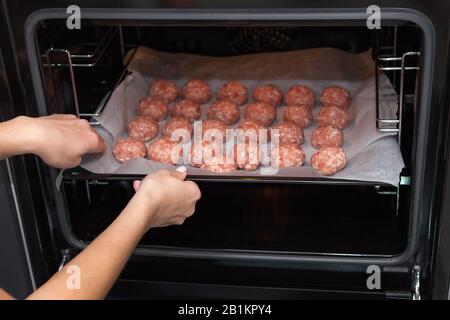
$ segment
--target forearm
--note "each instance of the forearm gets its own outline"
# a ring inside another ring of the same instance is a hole
[[[145,216],[141,214],[141,209],[138,202],[132,200],[126,208],[110,226],[82,252],[69,263],[59,272],[53,276],[50,280],[28,297],[28,299],[103,299],[108,293],[127,261],[130,255],[147,229],[148,224],[146,221],[142,221]],[[66,272],[70,266],[76,266],[80,273],[80,289],[69,289],[67,285],[68,280],[73,274]]]
[[[32,138],[31,132],[27,137],[27,131],[28,123],[30,118],[25,117],[21,116],[8,121],[0,122],[0,160],[12,156],[22,154],[30,153],[32,148],[31,142],[27,141]]]

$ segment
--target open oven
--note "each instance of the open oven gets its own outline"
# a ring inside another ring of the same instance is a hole
[[[18,50],[16,54],[24,82],[26,110],[13,109],[12,114],[44,115],[54,113],[73,113],[97,126],[97,119],[114,91],[127,74],[127,57],[140,45],[165,52],[224,57],[266,52],[282,52],[324,47],[336,48],[354,54],[371,50],[374,70],[387,76],[395,89],[398,111],[394,117],[384,118],[379,111],[373,121],[379,131],[394,133],[405,164],[396,185],[367,181],[335,179],[260,178],[190,176],[199,184],[202,195],[194,216],[183,225],[150,231],[141,241],[111,294],[111,298],[138,297],[225,297],[242,298],[355,297],[415,298],[431,292],[433,244],[435,239],[436,216],[440,209],[434,193],[439,183],[436,173],[442,165],[439,160],[438,134],[442,129],[436,100],[442,100],[445,61],[441,51],[447,43],[439,45],[436,40],[444,37],[424,11],[381,6],[382,17],[380,29],[368,29],[366,7],[330,9],[301,8],[291,3],[272,3],[273,8],[239,8],[230,3],[219,7],[176,8],[162,2],[159,7],[148,8],[139,2],[119,1],[121,8],[102,8],[101,3],[81,3],[81,30],[68,30],[66,9],[31,5],[24,18],[9,22]],[[120,212],[133,195],[132,181],[143,176],[130,174],[96,174],[80,168],[60,172],[31,157],[25,157],[23,173],[17,164],[12,166],[15,178],[26,177],[34,213],[23,214],[25,231],[39,236],[39,247],[33,258],[45,265],[35,268],[38,284],[96,237]],[[372,265],[379,266],[382,273],[382,289],[370,290],[367,286],[367,268]],[[376,75],[377,108],[383,99]],[[22,0],[3,8],[9,15]]]

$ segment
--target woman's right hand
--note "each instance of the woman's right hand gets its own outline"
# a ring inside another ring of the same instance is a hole
[[[194,213],[196,202],[201,198],[201,193],[196,183],[189,181],[184,181],[186,177],[186,168],[182,167],[175,171],[161,170],[148,175],[141,181],[134,181],[134,186],[136,193],[130,202],[133,208],[133,211],[137,211],[143,220],[142,222],[146,224],[147,229],[172,225],[180,225],[184,223],[185,219],[189,217]]]

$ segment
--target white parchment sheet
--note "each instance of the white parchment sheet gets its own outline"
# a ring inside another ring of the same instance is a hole
[[[114,91],[98,120],[101,125],[96,129],[108,144],[108,151],[101,155],[88,155],[84,157],[81,166],[92,172],[102,174],[146,174],[162,168],[174,168],[175,166],[159,163],[142,158],[134,159],[122,164],[115,161],[111,151],[115,143],[126,135],[126,124],[136,117],[135,109],[140,99],[147,96],[149,84],[155,79],[172,79],[181,88],[187,79],[198,78],[207,81],[214,93],[211,101],[202,106],[202,119],[206,118],[207,107],[214,100],[221,85],[228,80],[240,80],[248,87],[250,94],[257,85],[269,83],[277,84],[285,93],[294,83],[308,85],[316,94],[318,100],[323,88],[332,85],[339,85],[350,91],[353,99],[350,109],[353,119],[351,126],[344,131],[345,138],[344,149],[347,155],[348,163],[347,167],[332,177],[324,177],[310,166],[309,159],[315,151],[310,142],[315,123],[305,130],[305,143],[301,146],[306,154],[305,166],[296,168],[282,168],[276,173],[276,177],[321,177],[329,179],[347,179],[363,181],[381,182],[397,185],[404,163],[395,137],[388,133],[381,133],[376,128],[376,118],[374,64],[371,58],[371,53],[353,54],[330,48],[322,48],[288,52],[256,54],[228,57],[210,57],[187,54],[158,52],[148,48],[139,47],[129,65],[130,73]],[[379,85],[383,96],[391,97],[380,102],[381,113],[390,116],[395,115],[398,108],[395,97],[395,92],[386,76],[381,73]],[[219,175],[246,176],[257,176],[267,172],[259,170],[253,172],[239,171]],[[203,175],[209,176],[218,174],[188,166],[188,174]],[[276,123],[282,120],[283,107],[279,107]],[[314,117],[319,110],[320,106],[317,102],[313,109]],[[160,128],[164,127],[165,120],[159,123]]]

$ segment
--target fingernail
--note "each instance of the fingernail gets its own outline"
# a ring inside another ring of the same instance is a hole
[[[180,166],[175,170],[181,173],[185,173],[187,170],[188,169],[184,166]]]

